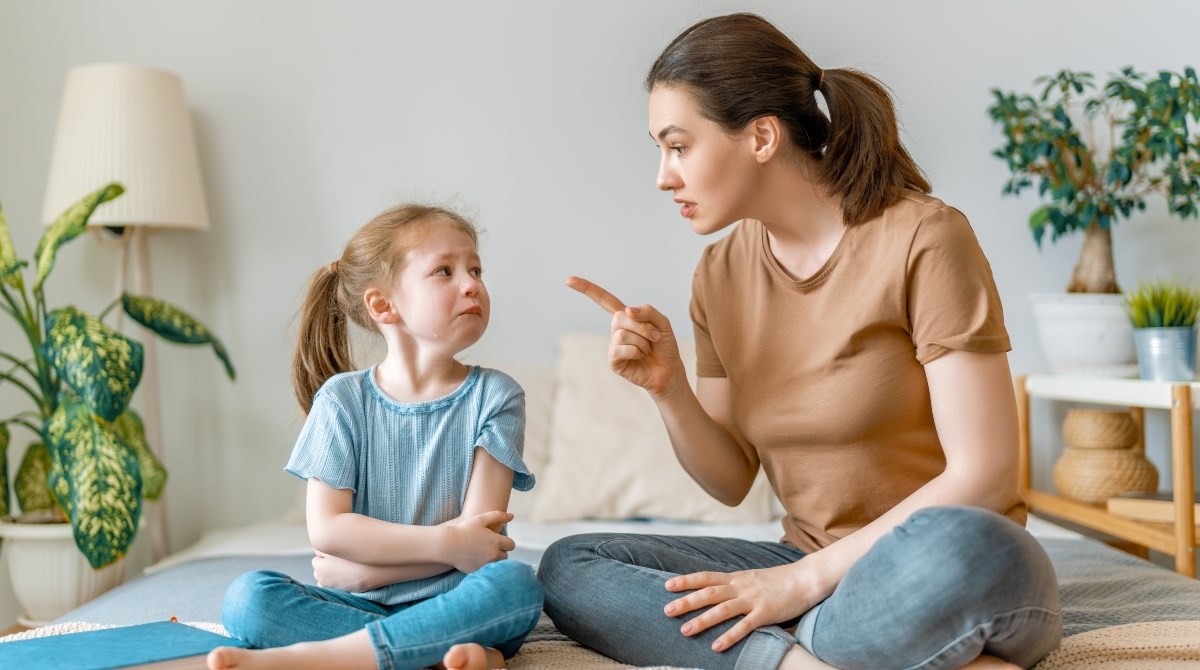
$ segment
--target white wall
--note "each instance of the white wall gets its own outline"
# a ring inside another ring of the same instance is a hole
[[[278,515],[290,503],[297,484],[280,471],[300,424],[287,379],[294,316],[307,274],[335,257],[348,234],[381,208],[405,198],[455,199],[488,231],[482,247],[494,303],[493,325],[476,353],[487,360],[550,361],[556,334],[569,329],[605,329],[607,320],[593,305],[562,286],[566,274],[590,275],[630,302],[654,302],[684,331],[691,268],[707,240],[691,235],[672,202],[653,188],[657,152],[647,135],[643,75],[654,57],[677,32],[701,17],[743,9],[762,13],[788,33],[823,67],[859,67],[889,83],[897,99],[906,142],[942,197],[968,214],[990,259],[1005,303],[1016,372],[1044,368],[1025,297],[1028,292],[1062,290],[1079,249],[1077,238],[1037,251],[1024,224],[1035,198],[1005,199],[999,195],[1006,168],[989,153],[1000,141],[985,112],[991,87],[1028,88],[1033,78],[1066,67],[1106,73],[1128,64],[1144,69],[1197,65],[1193,27],[1200,21],[1200,3],[1024,0],[995,4],[956,2],[667,2],[394,2],[69,0],[47,2],[0,1],[0,198],[21,254],[28,258],[42,227],[38,224],[62,81],[69,66],[95,62],[133,62],[172,70],[182,77],[195,119],[212,223],[208,234],[161,234],[152,240],[154,292],[191,310],[222,336],[240,371],[232,385],[209,352],[163,344],[160,352],[173,548],[193,542],[202,530]],[[1200,225],[1172,220],[1157,208],[1116,230],[1118,274],[1127,283],[1154,274],[1194,275],[1200,251]],[[87,238],[65,248],[47,294],[96,309],[108,301],[115,254]],[[2,323],[0,346],[17,348],[18,333]],[[11,601],[4,582],[0,587],[0,624]]]

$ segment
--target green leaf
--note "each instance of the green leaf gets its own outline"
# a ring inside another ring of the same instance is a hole
[[[26,263],[17,259],[15,250],[2,207],[0,207],[0,280],[17,290],[23,290],[23,280],[22,275],[19,271]]]
[[[141,344],[113,330],[98,319],[69,306],[51,312],[47,317],[46,340],[43,344],[43,353],[63,381],[82,398],[92,410],[106,421],[113,421],[124,412],[140,379],[143,363],[143,348]]]
[[[58,408],[47,422],[44,431],[57,473],[52,473],[51,478],[58,504],[69,514],[77,545],[94,569],[104,567],[125,555],[135,536],[141,512],[141,481],[137,456],[104,421],[92,414],[86,405],[69,393],[63,393]]]
[[[7,516],[9,512],[8,464],[7,459],[7,452],[10,441],[10,433],[6,424],[0,423],[0,517]]]
[[[125,293],[122,297],[123,308],[128,315],[143,326],[169,341],[184,344],[198,344],[211,343],[214,352],[222,362],[228,376],[231,380],[236,378],[236,371],[222,343],[200,322],[173,304],[148,296],[141,296]]]
[[[49,478],[52,462],[49,450],[43,442],[36,442],[29,445],[23,457],[14,480],[18,504],[23,513],[54,508],[56,504],[49,486]]]
[[[145,442],[143,422],[134,410],[129,409],[112,423],[112,428],[125,444],[132,448],[137,455],[142,482],[141,494],[147,499],[156,500],[164,488],[167,477],[167,471]]]
[[[85,230],[87,221],[97,206],[121,195],[125,190],[120,184],[110,183],[83,198],[69,208],[49,226],[38,243],[34,257],[37,269],[34,292],[40,296],[44,282],[53,268],[58,250],[62,245],[78,236]]]

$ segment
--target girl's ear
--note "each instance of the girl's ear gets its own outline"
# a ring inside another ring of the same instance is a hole
[[[751,145],[756,161],[761,164],[767,162],[779,151],[783,138],[783,131],[781,123],[778,117],[773,115],[769,115],[753,120],[748,128]]]
[[[373,287],[365,291],[363,297],[364,304],[371,319],[380,324],[391,324],[400,322],[400,316],[394,305],[380,289]]]

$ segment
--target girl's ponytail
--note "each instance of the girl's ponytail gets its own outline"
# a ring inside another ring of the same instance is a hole
[[[295,397],[306,414],[310,411],[315,393],[333,375],[354,369],[350,350],[347,318],[339,297],[337,261],[329,266],[322,266],[311,277],[299,317],[299,333],[292,364],[292,383]]]

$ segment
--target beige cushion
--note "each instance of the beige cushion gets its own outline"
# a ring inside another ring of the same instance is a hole
[[[736,508],[727,507],[709,496],[685,473],[674,454],[657,408],[644,390],[629,383],[612,372],[607,363],[608,334],[572,333],[560,336],[555,381],[554,413],[550,429],[548,462],[539,475],[531,517],[536,521],[560,521],[580,519],[621,519],[637,517],[729,523],[763,523],[771,520],[770,490],[762,475],[744,501]],[[680,344],[689,378],[694,383],[694,346],[688,342]]]

